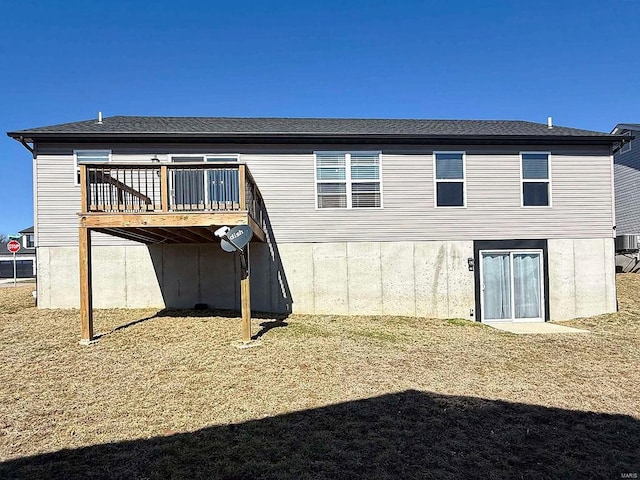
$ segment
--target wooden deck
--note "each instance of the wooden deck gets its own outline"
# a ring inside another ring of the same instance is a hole
[[[96,163],[80,165],[80,180],[82,191],[82,208],[79,214],[81,227],[148,244],[167,243],[211,243],[216,240],[212,231],[223,225],[231,226],[246,224],[252,228],[256,240],[264,241],[263,201],[256,183],[245,165],[236,163],[215,163],[139,164],[111,162],[107,164]]]
[[[235,162],[208,162],[163,164],[155,163],[80,163],[81,207],[79,218],[80,303],[81,315],[81,343],[88,344],[94,341],[91,273],[91,232],[99,232],[147,244],[180,244],[219,243],[213,232],[222,226],[250,225],[256,241],[265,241],[265,227],[264,204],[258,188],[246,165]],[[249,273],[241,278],[242,308],[242,343],[251,344]]]

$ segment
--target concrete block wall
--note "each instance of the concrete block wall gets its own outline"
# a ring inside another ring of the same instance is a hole
[[[254,311],[355,315],[400,315],[426,317],[475,319],[469,314],[475,306],[474,274],[468,270],[467,258],[473,257],[473,241],[428,242],[412,242],[293,243],[273,245],[254,243],[250,245],[252,307]],[[216,243],[211,245],[93,246],[93,287],[95,308],[165,308],[191,308],[197,303],[207,303],[211,308],[240,309],[239,262],[233,255],[223,252]],[[550,317],[559,320],[610,312],[616,309],[613,239],[548,240]],[[78,250],[74,247],[41,247],[38,251],[38,305],[43,308],[78,308],[79,302]]]

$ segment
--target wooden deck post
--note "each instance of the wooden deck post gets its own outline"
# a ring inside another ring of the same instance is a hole
[[[242,318],[241,322],[242,336],[241,340],[232,344],[237,348],[247,348],[261,346],[261,342],[258,340],[253,340],[251,334],[251,313],[250,290],[250,281],[249,254],[248,245],[245,253],[240,253],[240,255],[245,255],[241,262],[241,312]]]
[[[242,342],[247,343],[251,342],[251,315],[250,292],[250,279],[248,273],[241,278],[241,303],[242,325]]]
[[[87,174],[86,165],[79,164],[80,180],[79,178],[81,189],[81,212],[84,213],[88,212],[87,183]]]
[[[91,229],[81,226],[79,229],[79,259],[80,281],[80,307],[81,329],[81,338],[80,343],[87,345],[94,341],[93,323],[92,292],[91,273]]]
[[[247,210],[246,199],[246,165],[241,164],[238,166],[239,170],[238,178],[239,182],[238,186],[239,188],[239,206],[240,210]]]
[[[160,165],[161,178],[161,208],[163,212],[169,212],[169,195],[168,174],[168,170],[167,165]]]

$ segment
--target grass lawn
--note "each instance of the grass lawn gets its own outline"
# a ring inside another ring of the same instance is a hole
[[[79,346],[79,312],[71,310],[39,310],[33,307],[32,287],[0,288],[0,478],[577,478],[621,478],[625,474],[640,473],[640,275],[618,275],[619,313],[571,321],[564,324],[590,330],[592,334],[516,336],[467,321],[383,317],[291,316],[282,322],[267,318],[253,319],[254,332],[262,330],[263,347],[238,351],[229,345],[240,336],[240,320],[202,311],[104,310],[95,312],[96,331],[105,335],[92,347]]]

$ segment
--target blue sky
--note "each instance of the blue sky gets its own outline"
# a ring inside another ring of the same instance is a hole
[[[509,0],[407,1],[216,1],[25,1],[0,0],[0,187],[0,233],[13,233],[33,223],[31,156],[25,148],[3,135],[6,131],[94,118],[100,109],[106,115],[279,116],[484,119],[518,119],[543,122],[552,114],[555,124],[609,132],[619,122],[640,122],[640,60],[636,53],[640,40],[640,0],[520,1]]]

